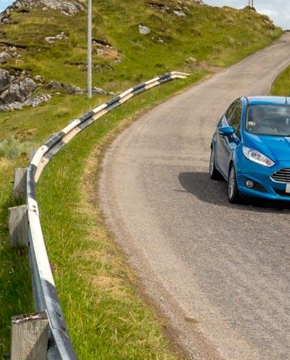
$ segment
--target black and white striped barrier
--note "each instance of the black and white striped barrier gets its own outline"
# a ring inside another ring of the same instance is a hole
[[[48,352],[48,360],[78,360],[74,350],[68,333],[63,314],[57,294],[55,285],[42,232],[38,206],[35,193],[36,185],[44,168],[54,155],[73,138],[81,131],[101,117],[127,101],[134,96],[161,84],[177,78],[185,79],[189,74],[178,72],[171,72],[148,81],[131,88],[108,102],[101,105],[77,119],[73,121],[61,131],[53,136],[42,146],[36,151],[27,170],[26,193],[27,208],[29,253],[31,268],[34,298],[36,311],[47,311],[50,328],[50,340]]]

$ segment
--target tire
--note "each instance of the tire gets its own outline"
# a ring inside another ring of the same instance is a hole
[[[216,180],[221,180],[222,178],[222,177],[220,173],[216,168],[215,163],[215,152],[212,146],[211,150],[209,166],[209,175],[211,179]]]
[[[234,165],[231,165],[229,172],[228,185],[228,192],[227,190],[228,196],[228,201],[231,203],[239,203],[241,199],[240,196],[237,183],[236,173]]]

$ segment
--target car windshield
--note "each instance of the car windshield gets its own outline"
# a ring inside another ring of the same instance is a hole
[[[290,105],[287,104],[283,105],[250,105],[248,108],[246,122],[246,131],[250,133],[259,135],[282,136],[290,136]]]

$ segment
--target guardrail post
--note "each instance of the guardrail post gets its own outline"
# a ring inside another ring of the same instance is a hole
[[[37,149],[33,149],[35,148],[29,150],[29,162],[31,162],[34,156],[37,151]]]
[[[15,248],[20,247],[28,247],[28,212],[27,205],[23,205],[21,206],[9,208],[9,217],[8,222],[10,237],[10,246]]]
[[[13,197],[18,200],[22,200],[25,201],[26,199],[26,184],[27,172],[27,168],[17,168],[15,171],[15,176],[13,193]]]
[[[49,324],[47,314],[46,312],[37,313],[28,315],[21,315],[12,317],[12,324],[11,347],[11,360],[47,360],[48,336]]]

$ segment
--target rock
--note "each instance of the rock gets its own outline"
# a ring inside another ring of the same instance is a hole
[[[183,11],[179,10],[174,10],[173,13],[178,16],[181,17],[186,17],[186,15]]]
[[[86,91],[78,87],[72,86],[67,88],[65,89],[67,90],[65,90],[67,94],[77,95],[81,95],[86,93]]]
[[[10,104],[16,102],[21,102],[25,101],[25,97],[24,94],[21,93],[19,84],[17,83],[13,83],[15,84],[10,85],[10,87],[1,94],[0,98],[3,104]]]
[[[54,43],[56,39],[57,38],[50,36],[52,37],[45,37],[45,39],[44,40],[49,43],[51,44],[55,44]]]
[[[43,83],[43,79],[42,79],[41,75],[36,75],[34,78],[34,80],[38,82]]]
[[[20,90],[24,95],[26,97],[31,94],[35,90],[37,86],[35,82],[30,78],[26,78],[19,84]]]
[[[5,51],[4,51],[0,53],[0,64],[2,64],[6,63],[9,58],[11,57],[9,53]]]
[[[63,33],[65,32],[61,32],[61,33],[55,36],[53,36],[45,37],[45,41],[51,44],[54,44],[56,40],[65,40],[69,38]]]
[[[11,104],[17,102],[21,102],[21,103],[25,101],[27,96],[31,94],[36,88],[37,86],[35,82],[30,78],[25,78],[25,79],[18,83],[17,82],[13,83],[4,91],[2,93],[0,97],[2,104]]]
[[[189,57],[188,59],[187,57],[187,61],[192,62],[196,62],[197,60],[197,59],[193,57]]]
[[[151,31],[151,29],[150,28],[139,24],[138,26],[139,28],[139,33],[143,35],[149,34]]]
[[[54,37],[58,40],[65,40],[69,38],[63,33],[65,32],[62,32]]]
[[[2,93],[11,83],[14,79],[14,77],[10,75],[8,71],[1,69],[0,70],[0,93]]]
[[[107,95],[107,93],[104,89],[95,87],[93,87],[92,92],[94,95]]]
[[[47,89],[56,90],[63,90],[63,88],[64,86],[60,83],[56,81],[53,81],[48,84],[46,86]]]
[[[163,4],[153,3],[148,4],[153,8],[158,10],[162,12],[166,12],[166,11],[170,10],[170,7],[166,5]]]
[[[5,112],[17,110],[21,110],[23,107],[21,106],[23,105],[18,102],[16,102],[6,105],[0,105],[0,112]]]
[[[39,95],[33,98],[26,100],[23,104],[24,107],[30,106],[35,107],[39,106],[41,103],[49,101],[51,99],[51,95],[47,94],[45,95]]]
[[[97,48],[97,54],[99,55],[103,55],[104,51],[103,49]]]

